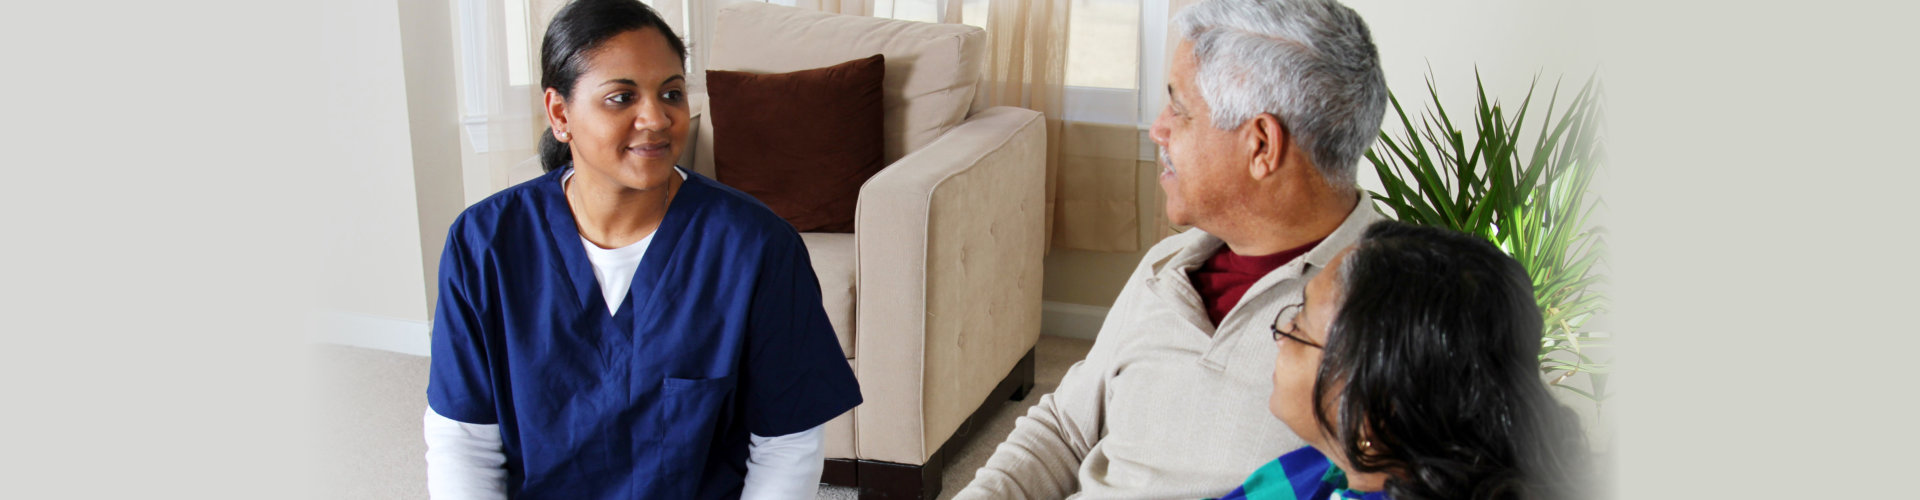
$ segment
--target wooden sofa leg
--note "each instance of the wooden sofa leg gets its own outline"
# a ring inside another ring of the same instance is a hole
[[[945,464],[944,454],[937,454],[924,465],[911,465],[862,460],[858,462],[861,485],[859,497],[863,500],[930,500],[938,497],[941,489],[940,476]]]
[[[1011,383],[1015,385],[1008,400],[1015,401],[1022,401],[1028,396],[1035,384],[1036,363],[1035,358],[1035,349],[1030,348],[1028,352],[1016,365],[1002,384],[1003,386]]]
[[[857,471],[857,460],[851,459],[830,458],[826,459],[823,469],[821,481],[824,484],[843,487],[859,487]]]
[[[1031,348],[993,390],[977,410],[963,422],[953,435],[932,454],[924,465],[911,465],[877,461],[846,459],[827,459],[821,482],[832,485],[858,488],[861,500],[929,500],[937,498],[942,489],[942,475],[946,467],[947,457],[956,451],[976,427],[1007,401],[1022,401],[1034,388],[1035,370],[1035,350]]]

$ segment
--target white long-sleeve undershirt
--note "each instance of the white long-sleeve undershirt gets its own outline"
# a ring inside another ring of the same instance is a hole
[[[505,461],[502,440],[498,425],[465,423],[449,419],[428,408],[423,414],[423,427],[428,448],[426,456],[430,499],[502,500],[507,499]],[[749,455],[742,500],[779,500],[815,498],[824,464],[824,426],[817,426],[809,430],[773,437],[749,434]]]
[[[428,408],[423,414],[423,427],[427,448],[426,459],[429,496],[433,499],[506,499],[506,473],[502,439],[497,425],[470,424],[449,419]]]
[[[807,430],[781,436],[767,437],[750,434],[748,466],[742,500],[790,500],[815,498],[824,467],[824,424]]]

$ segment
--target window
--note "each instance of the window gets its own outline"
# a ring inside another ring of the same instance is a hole
[[[1116,124],[1150,123],[1157,108],[1143,108],[1149,103],[1139,97],[1138,82],[1162,80],[1159,76],[1142,74],[1143,66],[1157,70],[1159,64],[1142,64],[1142,49],[1150,46],[1141,33],[1154,33],[1155,21],[1143,19],[1140,13],[1166,9],[1167,0],[1070,0],[1069,41],[1065,72],[1065,116],[1068,120]],[[942,1],[961,1],[962,23],[988,29],[988,0],[875,0],[874,16],[937,23]]]
[[[507,79],[508,86],[531,86],[530,68],[538,62],[529,57],[531,46],[530,42],[528,4],[525,0],[505,0],[504,11],[505,44]]]
[[[1069,41],[1065,84],[1070,87],[1126,89],[1135,89],[1139,64],[1140,19],[1141,5],[1137,0],[1071,0]]]

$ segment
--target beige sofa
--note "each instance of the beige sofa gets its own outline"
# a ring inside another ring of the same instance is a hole
[[[822,13],[747,1],[720,8],[708,53],[710,69],[776,73],[823,67],[882,52],[887,60],[883,87],[884,159],[890,164],[860,188],[854,234],[803,234],[823,289],[825,307],[861,386],[865,403],[827,424],[827,483],[860,487],[864,498],[933,498],[938,492],[946,442],[970,429],[975,413],[1023,396],[1032,383],[1032,355],[1039,331],[1045,226],[1044,125],[1039,112],[1011,107],[980,108],[976,102],[986,35],[978,28]],[[680,163],[713,178],[713,147],[752,147],[753,141],[715,136],[704,107],[705,95],[696,94],[694,143]],[[516,183],[539,173],[536,159],[515,168]]]
[[[1032,384],[1031,352],[1039,334],[1044,233],[1044,124],[1039,112],[1009,107],[974,109],[986,34],[977,28],[829,14],[751,2],[726,6],[718,12],[708,58],[710,69],[775,73],[822,67],[882,52],[887,74],[883,87],[885,168],[860,189],[854,234],[804,234],[837,332],[861,384],[866,403],[828,425],[828,483],[862,486],[867,497],[913,498],[936,495],[944,454],[939,451],[985,403],[995,405]],[[727,147],[751,147],[752,142],[715,136],[703,117],[696,132],[695,169],[710,174],[715,140]]]

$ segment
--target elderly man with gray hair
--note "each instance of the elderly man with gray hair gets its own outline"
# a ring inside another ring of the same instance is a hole
[[[1354,11],[1331,0],[1205,0],[1182,11],[1173,22],[1181,37],[1169,69],[1169,104],[1156,119],[1150,137],[1159,145],[1168,220],[1194,228],[1156,244],[1134,271],[1112,308],[1089,355],[1070,369],[1055,392],[1041,398],[961,493],[959,499],[1092,498],[1194,498],[1223,496],[1272,458],[1304,444],[1267,410],[1277,349],[1270,328],[1283,308],[1302,303],[1305,284],[1379,217],[1355,184],[1355,168],[1378,133],[1388,94],[1368,28]]]

